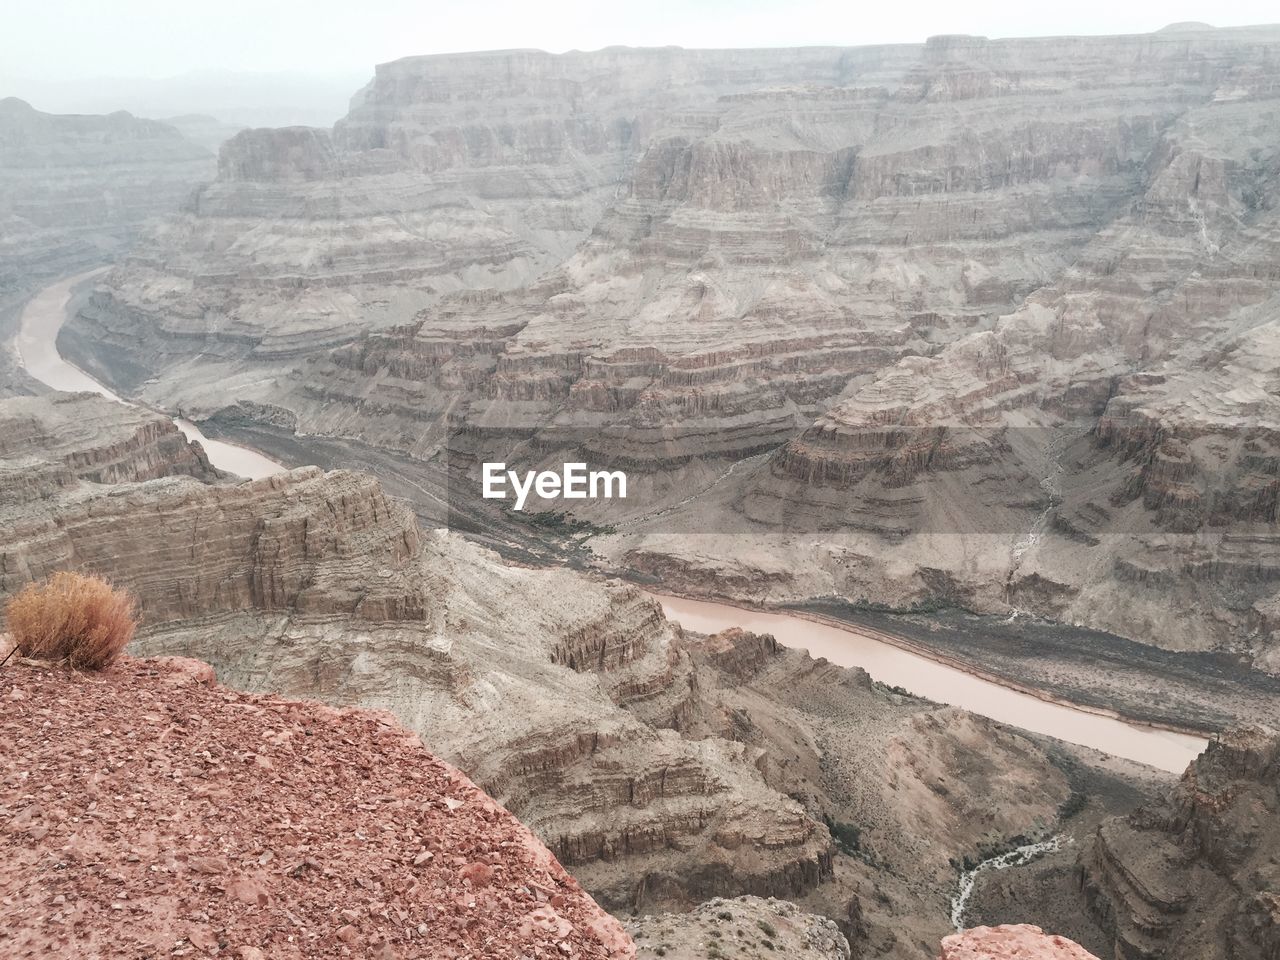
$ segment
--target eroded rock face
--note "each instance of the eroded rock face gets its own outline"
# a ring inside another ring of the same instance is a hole
[[[104,262],[122,250],[147,220],[174,214],[193,185],[214,177],[214,154],[186,138],[171,125],[121,112],[105,116],[45,114],[20,99],[0,98],[0,328],[8,323],[8,313],[36,284]],[[9,395],[14,385],[9,377],[0,378],[0,396]]]
[[[985,545],[986,560],[969,571],[951,561],[943,566],[952,596],[976,607],[1030,609],[1178,649],[1247,648],[1261,667],[1274,668],[1276,439],[1274,302],[1279,290],[1272,265],[1278,222],[1266,188],[1274,174],[1275,156],[1255,119],[1278,109],[1267,84],[1255,79],[1184,112],[1161,132],[1138,203],[1091,238],[1072,267],[986,331],[959,341],[932,357],[903,359],[828,412],[760,471],[744,502],[755,516],[801,523],[818,519],[880,534],[889,543],[881,567],[923,567],[920,557],[949,536]],[[925,596],[932,587],[922,576],[914,595]]]
[[[200,445],[189,443],[172,422],[150,413],[114,403],[96,394],[57,394],[47,397],[0,400],[0,459],[5,469],[0,481],[0,496],[7,510],[50,496],[54,487],[70,487],[79,481],[108,484],[184,475],[208,482],[218,477]]]
[[[31,579],[68,566],[100,572],[138,593],[145,618],[133,652],[201,657],[231,686],[389,710],[530,826],[601,902],[620,911],[684,908],[713,896],[803,897],[806,909],[834,918],[860,942],[917,954],[945,932],[944,900],[955,875],[948,859],[1052,824],[1069,787],[1043,751],[1024,736],[954,710],[936,707],[877,688],[867,676],[779,647],[772,639],[736,631],[703,641],[666,621],[657,602],[628,584],[590,580],[572,571],[515,568],[452,533],[419,531],[411,512],[364,475],[304,468],[252,483],[178,476],[100,484],[68,472],[62,483],[31,492],[0,524],[0,597]],[[22,445],[27,461],[74,462],[71,441],[84,443],[86,472],[101,468],[96,444],[113,436],[105,430],[65,435],[28,430]],[[147,418],[97,398],[9,401],[40,422],[53,422],[35,406],[62,403],[121,414],[132,437]],[[166,464],[140,456],[152,471],[184,474],[193,452],[170,444]],[[173,428],[156,415],[158,434]]]
[[[202,953],[222,949],[241,958],[326,956],[344,948],[363,956],[475,956],[503,960],[524,954],[630,960],[636,951],[621,925],[601,909],[529,830],[455,768],[429,754],[419,739],[386,714],[238,692],[211,682],[212,670],[197,661],[124,659],[102,675],[91,677],[32,662],[10,663],[0,676],[0,736],[21,747],[0,759],[0,806],[6,813],[0,836],[0,892],[6,904],[0,951],[11,957],[66,955],[75,952],[123,958],[184,948]],[[25,767],[34,762],[44,771],[38,800],[26,790]],[[58,735],[33,738],[30,730],[43,726]]]
[[[666,958],[670,960],[700,960],[711,953],[738,960],[768,956],[773,953],[824,960],[851,960],[850,946],[833,921],[799,909],[791,902],[753,897],[738,897],[729,899],[715,898],[684,914],[657,914],[628,921],[627,927],[636,944],[638,958]]]
[[[929,707],[876,685],[862,670],[846,669],[778,645],[771,637],[732,630],[704,639],[686,638],[703,707],[690,718],[689,733],[718,735],[759,749],[758,765],[771,786],[803,802],[811,815],[826,825],[838,848],[833,881],[803,897],[801,906],[836,920],[857,955],[929,956],[948,927],[935,908],[953,893],[955,862],[990,844],[1000,845],[1020,833],[1039,834],[1056,822],[1058,806],[1070,791],[1063,774],[1030,741],[991,722],[950,708]]]
[[[220,483],[199,445],[188,442],[170,420],[90,394],[55,394],[47,397],[0,400],[0,485],[5,533],[0,543],[0,593],[13,593],[25,582],[70,566],[98,573],[136,591],[151,623],[190,619],[224,608],[355,614],[375,620],[424,618],[423,590],[405,572],[421,548],[416,522],[408,508],[387,499],[371,477],[306,468],[252,483]]]
[[[1193,956],[1207,960],[1266,960],[1280,950],[1280,832],[1276,831],[1280,806],[1280,735],[1269,729],[1254,727],[1233,730],[1211,744],[1161,802],[1141,808],[1129,817],[1105,822],[1079,860],[1080,886],[1091,915],[1114,941],[1117,956],[1141,960]]]
[[[773,597],[839,596],[901,606],[945,600],[990,613],[1029,610],[1175,648],[1243,650],[1263,669],[1276,667],[1276,421],[1271,320],[1276,290],[1276,29],[1187,29],[1142,36],[1004,40],[943,36],[913,47],[747,51],[613,50],[557,56],[525,51],[407,59],[383,66],[333,131],[249,131],[226,146],[219,179],[112,274],[67,333],[77,360],[162,404],[372,445],[414,468],[441,450],[458,424],[522,440],[552,421],[653,478],[653,514],[604,548],[618,563],[636,559],[746,596],[763,576]],[[702,533],[751,533],[763,546],[744,550],[734,536],[692,543]],[[682,513],[659,509],[698,494]],[[736,564],[741,583],[718,581]]]
[[[139,595],[145,624],[140,649],[193,655],[199,649],[235,685],[390,707],[546,835],[565,862],[582,865],[603,897],[615,905],[689,901],[707,891],[795,894],[814,887],[830,873],[830,838],[800,805],[771,788],[757,770],[758,751],[724,740],[690,741],[669,729],[687,714],[695,684],[671,644],[675,632],[654,601],[619,583],[597,587],[570,573],[544,575],[510,568],[446,533],[421,535],[411,511],[363,475],[304,468],[256,482],[201,482],[189,476],[100,485],[64,470],[64,483],[47,485],[7,509],[0,546],[1,595],[65,566],[104,574]],[[39,457],[73,459],[67,448],[79,442],[91,467],[98,434],[27,431],[13,439],[27,457],[4,461],[7,476]],[[131,428],[138,421],[162,434],[173,425],[95,398],[73,397],[97,412],[119,409]],[[59,401],[43,398],[6,403],[47,423],[34,407]],[[157,467],[160,473],[182,472],[181,458]]]
[[[1037,926],[1023,924],[978,927],[949,936],[943,940],[939,960],[1098,960],[1093,955],[1069,939],[1046,934]]]

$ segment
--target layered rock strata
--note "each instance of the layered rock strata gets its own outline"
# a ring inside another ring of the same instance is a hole
[[[101,573],[138,593],[144,619],[135,652],[202,655],[231,686],[388,709],[528,824],[603,904],[626,911],[688,906],[714,895],[812,897],[807,908],[834,917],[872,953],[923,957],[945,930],[945,899],[954,873],[948,861],[986,843],[1051,826],[1068,791],[1062,776],[1029,739],[974,717],[887,693],[858,671],[844,671],[751,634],[729,634],[706,641],[681,635],[653,599],[620,582],[594,582],[568,570],[542,571],[511,567],[452,533],[419,531],[411,512],[363,475],[304,468],[257,482],[203,481],[189,475],[106,484],[72,475],[8,510],[0,539],[0,595],[65,566]],[[25,457],[65,462],[71,437],[30,430]],[[152,460],[151,471],[183,474],[191,449],[170,445],[168,470]],[[73,404],[136,416],[97,397],[61,400]],[[7,401],[16,412],[54,399]],[[862,829],[865,847],[850,843]]]
[[[1132,960],[1194,956],[1208,960],[1265,960],[1280,950],[1280,835],[1276,829],[1280,800],[1280,735],[1264,727],[1234,729],[1215,742],[1190,766],[1179,784],[1159,802],[1144,806],[1126,818],[1107,821],[1081,855],[1078,870],[1080,890],[1092,916],[1113,942],[1116,956]]]
[[[762,749],[761,768],[769,784],[800,801],[830,831],[838,850],[832,882],[804,896],[801,906],[837,920],[857,955],[929,956],[948,927],[937,911],[953,892],[956,864],[978,850],[1003,847],[1014,836],[1044,835],[1057,825],[1060,807],[1071,792],[1066,777],[1024,736],[953,708],[920,709],[920,702],[873,683],[863,670],[845,669],[780,646],[772,637],[731,630],[709,638],[685,640],[705,707],[695,718],[691,732],[732,739]]]
[[[603,526],[631,523],[610,557],[651,556],[675,569],[742,563],[745,583],[766,576],[769,556],[791,575],[769,585],[777,597],[838,596],[900,606],[947,601],[990,612],[1030,611],[1169,646],[1238,652],[1266,670],[1275,668],[1275,441],[1269,320],[1274,288],[1276,64],[1280,30],[1178,30],[1142,36],[997,40],[956,36],[889,48],[740,51],[614,50],[556,56],[526,51],[407,59],[382,66],[334,130],[246,131],[224,147],[217,179],[108,278],[65,336],[76,359],[160,404],[369,445],[420,471],[427,511],[452,430],[479,431],[491,452],[506,452],[555,426],[575,456],[622,461],[647,478],[634,514],[588,515]],[[1173,595],[1193,597],[1188,609],[1172,617]],[[762,537],[759,551],[726,534]]]
[[[9,469],[4,482],[4,498],[7,507],[43,495],[37,485],[27,494],[20,488],[43,477],[59,486],[70,487],[78,480],[98,484],[136,482],[168,476],[186,475],[207,482],[220,476],[198,444],[188,442],[172,422],[137,408],[123,406],[91,393],[60,393],[41,398],[14,398],[0,401],[0,457]]]

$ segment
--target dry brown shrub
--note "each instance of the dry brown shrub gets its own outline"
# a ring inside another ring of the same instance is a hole
[[[132,639],[137,623],[137,606],[134,597],[126,590],[116,588],[100,577],[69,572],[57,572],[46,582],[30,584],[8,602],[6,609],[7,627],[22,656],[59,661],[67,660],[73,668],[99,670],[112,663]]]

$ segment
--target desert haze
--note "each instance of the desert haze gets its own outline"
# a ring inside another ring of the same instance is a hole
[[[333,126],[245,126],[246,119],[323,117],[345,64],[315,49],[313,71],[163,85],[50,76],[20,89],[164,104],[156,119],[123,102],[76,114],[0,93],[0,735],[0,956],[754,959],[785,954],[829,960],[1270,960],[1280,949],[1280,26],[1216,27],[1184,20],[1152,33],[996,38],[954,33],[880,45],[429,52],[371,65]],[[564,481],[578,467],[624,481],[607,495],[564,498]],[[529,478],[518,501],[489,496],[484,476]],[[350,33],[355,50],[391,17],[391,2]]]

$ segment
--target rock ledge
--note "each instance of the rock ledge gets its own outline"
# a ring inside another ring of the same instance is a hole
[[[81,675],[23,660],[0,671],[0,740],[16,747],[0,754],[0,896],[6,919],[0,930],[0,956],[19,958],[79,954],[104,958],[145,956],[320,957],[514,957],[633,958],[635,949],[617,921],[601,910],[530,831],[453,767],[435,758],[388,714],[237,692],[214,684],[204,664],[172,657],[167,660],[125,659],[102,675]]]

